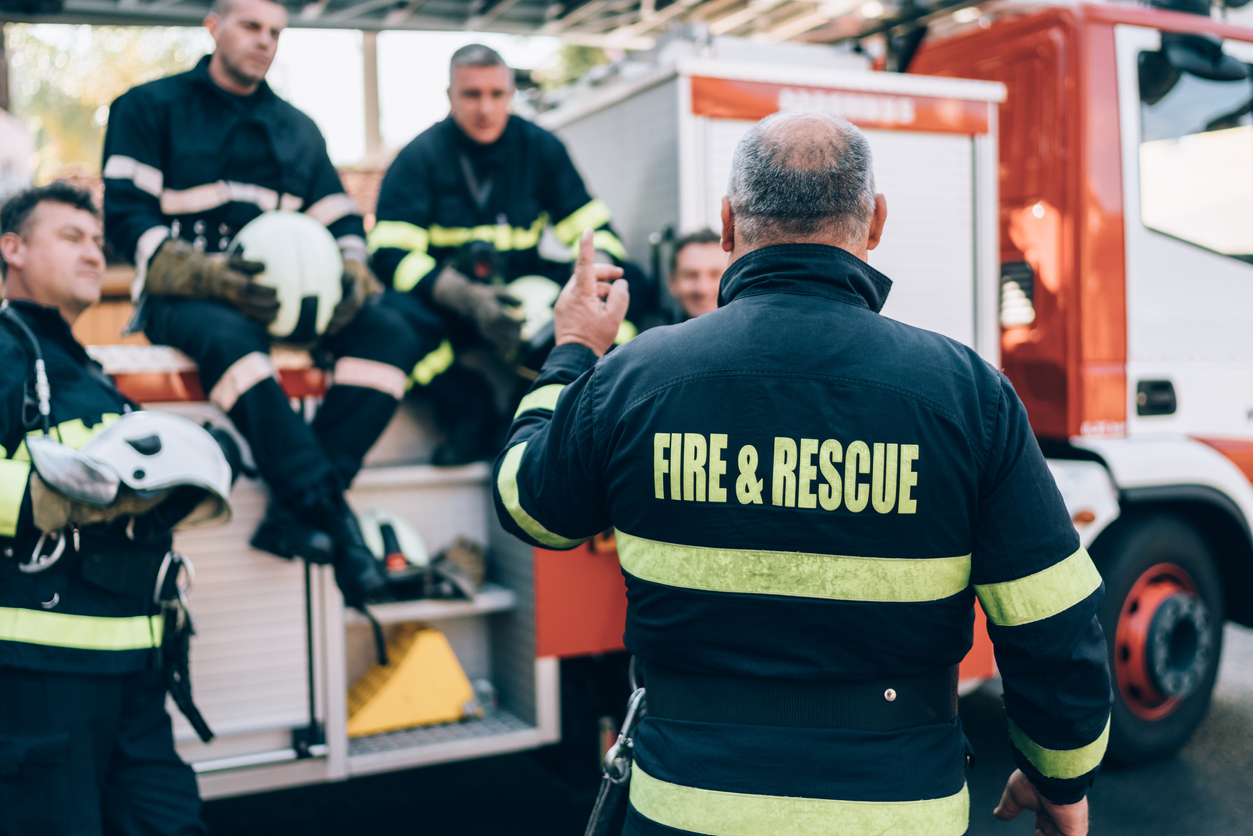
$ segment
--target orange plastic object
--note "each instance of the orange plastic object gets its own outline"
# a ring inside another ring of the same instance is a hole
[[[959,665],[959,680],[986,680],[996,675],[996,669],[992,644],[987,632],[986,617],[979,603],[975,601],[975,612],[974,638],[972,648]]]
[[[593,551],[588,543],[570,551],[534,550],[534,570],[536,625],[536,656],[573,657],[622,650],[626,608],[625,586],[616,551]]]

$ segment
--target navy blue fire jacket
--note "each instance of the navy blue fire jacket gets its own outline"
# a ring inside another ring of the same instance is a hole
[[[324,139],[313,120],[273,92],[264,80],[251,96],[236,96],[215,85],[208,71],[209,55],[190,71],[137,86],[118,98],[111,106],[104,146],[104,214],[106,238],[117,252],[138,267],[134,295],[139,296],[148,263],[168,237],[180,236],[210,253],[226,250],[238,230],[266,210],[302,211],[325,225],[336,239],[344,258],[366,261],[363,219],[355,202],[346,193],[328,155]]]
[[[421,133],[399,153],[383,179],[378,198],[377,219],[368,237],[375,273],[386,285],[429,301],[438,268],[470,241],[490,241],[503,258],[502,275],[508,282],[527,274],[541,274],[563,283],[571,271],[569,263],[548,261],[541,253],[540,239],[550,224],[559,243],[574,253],[584,228],[595,228],[595,247],[622,261],[628,257],[624,246],[611,229],[608,206],[590,196],[563,143],[549,131],[513,114],[500,138],[492,145],[480,145],[465,135],[450,116]],[[485,199],[480,205],[473,195],[464,167],[469,166],[477,186],[485,191]]]
[[[163,633],[163,619],[150,596],[121,595],[88,583],[79,575],[86,555],[104,551],[120,561],[140,548],[125,535],[126,520],[83,527],[80,537],[60,542],[61,556],[43,571],[29,571],[37,546],[43,556],[57,553],[58,538],[43,539],[33,520],[29,484],[32,467],[24,437],[42,434],[42,429],[30,429],[24,396],[34,359],[23,338],[7,324],[0,324],[0,481],[0,677],[7,666],[38,670],[95,674],[130,673],[154,668]],[[132,407],[129,401],[117,390],[75,338],[59,310],[20,300],[10,303],[38,339],[50,382],[52,433],[59,442],[78,450]],[[160,543],[160,552],[169,548],[168,540]]]
[[[970,349],[952,340],[878,315],[892,283],[868,265],[840,248],[785,244],[750,252],[723,275],[719,310],[685,323],[649,331],[600,359],[578,344],[556,347],[520,408],[495,469],[495,501],[501,522],[513,535],[546,548],[569,548],[613,525],[628,590],[625,646],[645,662],[694,672],[801,680],[867,681],[921,674],[958,663],[971,647],[975,596],[988,614],[1017,763],[1048,797],[1062,804],[1079,800],[1088,788],[1105,751],[1111,694],[1104,639],[1096,616],[1104,585],[1079,539],[1009,380]],[[888,733],[645,720],[637,731],[628,832],[963,833],[967,825],[964,737],[958,720]]]

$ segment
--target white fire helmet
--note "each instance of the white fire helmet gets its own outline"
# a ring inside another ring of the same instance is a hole
[[[509,293],[521,303],[517,315],[522,322],[521,337],[524,341],[529,340],[546,324],[553,319],[553,307],[562,289],[560,284],[544,276],[526,275],[516,279],[507,285]]]
[[[398,515],[380,509],[370,509],[357,514],[365,543],[376,558],[385,564],[388,571],[393,574],[424,570],[429,562],[427,548],[421,536],[412,525]]]
[[[32,436],[26,440],[33,464],[42,479],[54,490],[72,499],[98,506],[107,506],[115,500],[121,483],[142,495],[182,486],[200,487],[207,496],[179,526],[230,518],[231,468],[218,443],[208,431],[190,420],[164,412],[142,411],[126,414],[93,437],[79,452],[48,437]]]
[[[264,263],[266,269],[253,280],[276,289],[280,306],[278,316],[269,326],[269,333],[276,339],[297,344],[312,343],[325,332],[335,307],[341,301],[343,268],[342,258],[334,237],[323,224],[306,214],[289,211],[269,211],[255,218],[241,229],[231,244],[230,253]]]

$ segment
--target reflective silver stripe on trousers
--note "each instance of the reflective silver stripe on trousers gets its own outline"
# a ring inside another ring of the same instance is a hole
[[[407,374],[399,368],[386,363],[354,357],[340,357],[334,366],[333,384],[375,389],[398,400],[404,396],[407,380]]]
[[[225,412],[229,413],[239,398],[259,383],[268,378],[279,379],[269,355],[261,352],[253,352],[244,356],[229,367],[209,394],[209,399]]]

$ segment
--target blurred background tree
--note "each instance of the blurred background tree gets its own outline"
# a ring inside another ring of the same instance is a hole
[[[126,27],[8,24],[5,34],[12,94],[12,112],[27,123],[35,136],[35,182],[46,182],[57,177],[98,174],[109,104],[131,86],[188,69],[213,45],[204,29],[173,27]]]
[[[538,81],[543,92],[548,92],[579,80],[594,67],[610,63],[612,57],[602,48],[566,44],[559,48],[556,62],[552,67],[534,72],[533,76]]]

